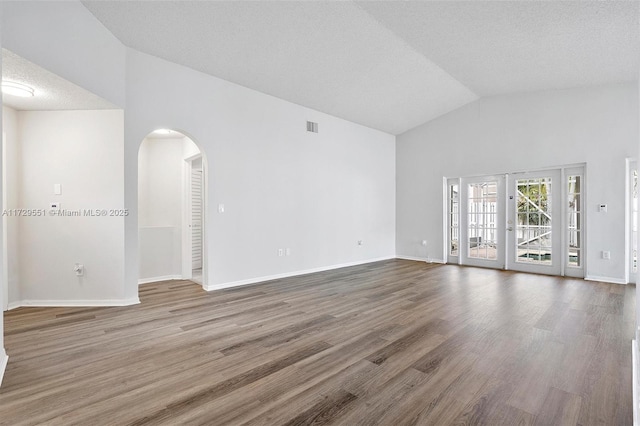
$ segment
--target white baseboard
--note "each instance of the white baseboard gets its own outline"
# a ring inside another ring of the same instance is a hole
[[[584,279],[588,281],[595,281],[608,283],[621,284],[627,284],[626,280],[621,278],[617,278],[598,276],[587,275]]]
[[[93,300],[23,300],[19,302],[19,307],[103,307],[126,306],[141,303],[138,297],[128,299],[115,299]]]
[[[633,380],[632,389],[633,418],[633,425],[638,426],[638,408],[640,403],[639,399],[638,390],[638,374],[640,373],[638,370],[638,347],[637,340],[633,339],[632,342],[632,382]]]
[[[22,306],[20,301],[15,301],[13,302],[9,302],[7,308],[7,310],[10,310],[18,308],[21,306]]]
[[[0,347],[0,385],[1,385],[8,362],[8,357],[4,349]]]
[[[394,256],[390,256],[388,257],[384,257],[359,261],[328,266],[279,274],[248,279],[225,283],[207,285],[202,287],[207,291],[211,291],[246,285],[279,279],[325,271],[347,267],[354,266],[381,261],[397,258]]]
[[[140,285],[155,282],[171,280],[181,280],[183,279],[182,275],[165,275],[167,276],[162,276],[147,278],[142,278],[138,280],[138,285]]]
[[[439,259],[427,258],[410,256],[398,255],[395,257],[398,259],[414,261],[419,261],[429,263],[446,264],[446,261]]]

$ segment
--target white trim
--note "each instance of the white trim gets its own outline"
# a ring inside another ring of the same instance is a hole
[[[181,280],[184,278],[180,275],[165,275],[167,276],[162,276],[146,278],[142,278],[138,280],[138,285],[162,281],[173,280]]]
[[[0,386],[2,383],[3,378],[8,362],[8,357],[4,349],[5,348],[0,348]]]
[[[588,275],[584,277],[584,280],[589,281],[595,281],[608,283],[619,284],[627,284],[627,282],[623,279],[625,278],[617,278],[609,277],[595,276]]]
[[[625,159],[625,230],[625,277],[628,283],[636,283],[638,274],[633,272],[631,267],[632,261],[632,249],[633,242],[631,237],[632,231],[633,210],[632,195],[632,186],[631,171],[638,167],[638,160],[634,157],[630,157]]]
[[[9,295],[8,289],[9,284],[8,236],[8,216],[2,216],[2,250],[0,250],[2,254],[2,265],[3,269],[0,284],[3,296],[0,300],[2,300],[2,305],[0,311],[4,311],[9,309],[8,305]],[[6,138],[6,132],[2,130],[2,178],[2,183],[0,183],[2,187],[2,199],[1,204],[5,209],[8,208],[8,192],[6,186],[7,181],[6,152],[7,147]]]
[[[632,229],[631,223],[632,217],[632,205],[631,198],[632,200],[631,177],[631,165],[634,159],[630,158],[625,158],[625,214],[625,242],[624,259],[626,259],[625,264],[625,278],[628,283],[631,272],[631,246],[632,244],[630,236]]]
[[[20,307],[21,306],[21,302],[19,301],[15,302],[12,302],[8,303],[7,307],[7,311],[15,309]]]
[[[188,158],[185,158],[182,164],[183,169],[182,202],[181,208],[182,212],[181,245],[182,254],[181,265],[182,276],[188,279],[192,278],[192,242],[191,223],[192,219],[191,206],[191,184],[192,162],[194,155]],[[201,158],[201,154],[196,154],[196,156]]]
[[[396,259],[415,261],[419,261],[429,263],[446,264],[445,260],[440,259],[436,259],[419,257],[412,256],[396,255]]]
[[[443,232],[442,239],[443,243],[442,250],[442,254],[443,258],[448,258],[451,246],[450,237],[451,227],[450,223],[451,215],[449,210],[450,208],[449,191],[450,185],[449,180],[443,175],[443,188],[442,211],[442,215],[443,220],[442,227]],[[459,192],[459,178],[458,181],[458,190]],[[427,256],[428,254],[428,248],[427,250]]]
[[[139,304],[140,302],[139,297],[134,297],[136,298],[124,299],[87,300],[24,300],[17,302],[20,307],[102,307],[125,306]]]
[[[527,169],[513,170],[509,171],[505,170],[497,172],[497,173],[493,175],[514,174],[520,174],[534,172],[542,172],[554,170],[576,168],[582,167],[586,165],[586,162],[579,163],[564,164],[546,167],[541,168]],[[480,174],[478,175],[466,175],[458,176],[458,178],[480,178],[486,176],[486,174]],[[450,176],[446,178],[451,178]]]
[[[638,408],[639,404],[638,397],[638,376],[639,372],[637,367],[638,349],[637,341],[633,338],[632,343],[632,393],[633,415],[633,425],[638,426]]]
[[[203,289],[210,291],[246,285],[279,279],[314,273],[347,267],[354,266],[397,258],[396,256],[387,256],[389,257],[384,257],[353,262],[345,263],[316,268],[266,276],[253,278],[231,282],[208,285],[203,285]]]
[[[560,181],[561,199],[566,201],[561,202],[562,208],[561,221],[560,225],[562,230],[560,237],[560,248],[561,246],[560,255],[560,276],[565,276],[565,271],[569,262],[568,247],[568,231],[569,223],[566,203],[568,199],[568,193],[569,185],[568,185],[566,169],[562,168],[560,171]],[[583,214],[583,209],[581,208],[579,213]]]

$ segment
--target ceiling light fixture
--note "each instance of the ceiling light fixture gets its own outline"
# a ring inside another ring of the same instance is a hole
[[[6,94],[21,97],[34,97],[35,91],[33,88],[23,84],[15,82],[3,80],[1,84],[1,89],[3,94]]]
[[[167,135],[171,133],[172,131],[168,129],[158,129],[153,132],[154,133],[160,135]]]

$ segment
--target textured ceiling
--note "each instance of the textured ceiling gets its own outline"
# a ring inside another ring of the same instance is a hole
[[[631,81],[638,78],[640,42],[637,2],[436,2],[389,1],[363,2],[342,1],[338,2],[152,1],[84,1],[85,6],[117,37],[127,46],[286,100],[394,134],[398,134],[483,96],[517,92]]]
[[[359,2],[359,5],[424,56],[429,58],[480,96],[601,84],[637,80],[640,60],[640,37],[639,2],[589,1],[495,2],[473,1],[469,2]]]
[[[105,109],[117,109],[117,107],[100,97],[30,62],[6,49],[2,49],[2,79],[25,84],[35,89],[35,96],[26,98],[3,94],[2,99],[3,104],[17,110],[82,110]]]

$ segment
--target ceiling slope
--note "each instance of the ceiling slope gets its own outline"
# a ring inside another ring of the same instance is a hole
[[[425,57],[429,58],[480,96],[636,81],[640,65],[640,26],[639,15],[640,1],[530,1],[508,2],[501,1],[431,2],[382,2],[357,2],[360,6]]]
[[[295,103],[393,134],[397,134],[474,100],[478,97],[443,70],[408,45],[352,2],[134,2],[83,2],[88,9],[127,46]]]
[[[78,86],[3,48],[2,53],[2,79],[26,84],[35,90],[35,96],[26,98],[3,94],[2,98],[3,104],[17,110],[85,110],[118,109],[118,107],[98,96]]]
[[[480,96],[611,83],[637,80],[639,66],[638,2],[458,2],[440,1],[312,2],[178,1],[84,1],[84,5],[118,38],[129,47],[292,102],[393,134],[398,134],[475,100]]]

